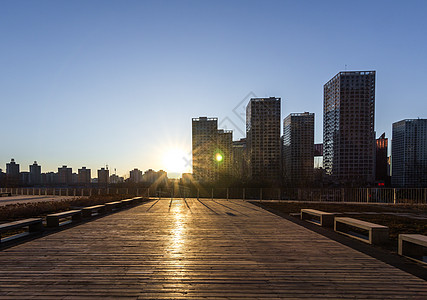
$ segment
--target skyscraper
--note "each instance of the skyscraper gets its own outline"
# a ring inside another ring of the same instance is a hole
[[[199,181],[212,182],[218,180],[215,160],[215,153],[217,140],[218,120],[217,118],[198,117],[200,118],[192,118],[192,152],[193,174],[195,180]]]
[[[233,141],[232,144],[232,150],[233,164],[232,168],[233,172],[233,176],[237,179],[243,181],[246,179],[247,175],[246,151],[246,138],[243,138],[238,141]]]
[[[247,145],[248,175],[249,179],[253,182],[264,184],[275,185],[280,184],[281,162],[280,124],[281,102],[281,98],[269,97],[271,98],[252,98],[246,108],[246,131]]]
[[[340,72],[324,85],[324,137],[323,141],[324,153],[324,160],[323,162],[326,174],[331,176],[333,182],[346,185],[361,185],[372,184],[374,180],[375,142],[374,120],[375,106],[375,71],[348,71]]]
[[[289,185],[296,186],[304,186],[309,185],[313,182],[314,166],[314,113],[305,112],[303,113],[292,113],[284,119],[283,128],[283,149],[282,153],[283,161],[283,168],[284,182]]]
[[[396,187],[427,187],[427,119],[408,119],[393,123],[392,130],[392,185]]]
[[[218,175],[218,179],[227,180],[231,178],[232,172],[232,147],[233,143],[232,138],[232,131],[228,130],[223,130],[221,129],[217,131],[217,148],[215,151],[216,155],[216,159],[215,164],[217,165]]]

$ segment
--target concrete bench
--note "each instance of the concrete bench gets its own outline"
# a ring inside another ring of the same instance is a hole
[[[86,207],[81,210],[82,212],[82,216],[85,218],[89,218],[93,216],[99,215],[105,212],[106,210],[106,206],[104,205],[96,205],[94,206]]]
[[[40,218],[28,218],[30,219],[26,219],[7,223],[1,224],[0,225],[0,243],[28,235],[34,233],[38,232],[42,232],[44,228],[43,226],[42,219]],[[20,229],[25,227],[28,227],[28,231],[10,236],[4,239],[1,238],[1,234],[15,229]]]
[[[12,196],[12,193],[10,192],[1,192],[0,195],[0,197],[7,196]]]
[[[113,202],[105,203],[106,211],[111,212],[117,210],[122,206],[122,202],[120,201],[115,201]]]
[[[57,227],[61,225],[65,225],[73,221],[80,221],[82,217],[82,213],[81,210],[73,210],[69,211],[63,212],[47,215],[46,218],[47,227]],[[71,221],[65,220],[71,217]]]
[[[323,227],[333,227],[334,225],[334,220],[335,214],[312,209],[301,209],[301,220],[304,220]]]
[[[398,254],[409,258],[413,260],[427,264],[427,236],[419,234],[399,234],[398,239]]]
[[[346,217],[335,217],[334,230],[340,233],[362,241],[371,244],[380,244],[385,242],[388,240],[389,230],[387,226],[380,225],[352,218]],[[367,235],[359,233],[352,231],[352,227],[357,230],[366,231]]]

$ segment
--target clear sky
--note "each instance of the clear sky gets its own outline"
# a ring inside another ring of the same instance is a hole
[[[43,172],[57,170],[58,166],[69,165],[75,171],[82,166],[92,167],[92,175],[96,177],[95,170],[107,164],[120,175],[124,175],[134,168],[172,171],[173,159],[185,164],[183,157],[191,158],[191,118],[201,116],[218,117],[223,128],[234,129],[233,139],[240,139],[244,130],[244,110],[249,92],[259,97],[274,96],[282,98],[282,120],[291,112],[314,111],[316,119],[316,142],[322,142],[323,85],[340,70],[377,70],[376,101],[376,125],[377,137],[384,131],[390,139],[392,123],[405,118],[427,118],[427,1],[169,1],[38,1],[2,0],[0,4],[0,95],[1,102],[0,167],[5,171],[5,165],[13,156],[24,172],[35,159],[41,164]]]

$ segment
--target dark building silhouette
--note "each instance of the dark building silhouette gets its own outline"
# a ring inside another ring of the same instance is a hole
[[[6,166],[6,175],[10,178],[19,178],[20,168],[19,164],[17,164],[13,158],[12,158],[10,163],[7,163]]]
[[[375,141],[374,121],[375,107],[375,71],[350,71],[339,73],[324,85],[324,131],[323,148],[324,154],[323,164],[327,175],[331,177],[334,183],[348,185],[368,185],[374,183]]]
[[[109,170],[105,168],[100,168],[102,169],[97,170],[98,177],[98,184],[101,185],[107,185],[109,182]]]
[[[72,184],[72,168],[69,168],[65,165],[61,166],[63,167],[58,168],[57,182],[58,184],[67,185]]]
[[[217,176],[219,180],[230,180],[232,173],[232,164],[233,160],[232,155],[232,147],[233,143],[232,138],[232,131],[228,130],[223,130],[221,129],[217,131],[217,147],[215,150],[216,155],[215,162],[218,174]]]
[[[233,141],[232,144],[232,150],[233,164],[232,168],[234,177],[239,180],[244,181],[247,179],[247,171],[246,150],[246,138],[243,138],[238,141]]]
[[[232,131],[226,130],[218,129],[218,119],[216,118],[199,117],[199,118],[192,118],[192,147],[193,169],[193,177],[196,181],[208,183],[216,182],[221,179],[225,179],[230,178],[232,171]]]
[[[292,113],[284,119],[283,126],[283,149],[282,153],[283,159],[283,172],[285,184],[293,186],[303,187],[312,184],[314,171],[314,113],[305,112],[303,113]]]
[[[25,186],[29,185],[30,183],[30,173],[26,171],[22,171],[24,172],[20,172],[20,177],[19,175],[20,181],[20,183]]]
[[[427,119],[408,119],[393,123],[392,130],[392,185],[396,187],[427,187]]]
[[[42,183],[41,172],[41,166],[37,164],[37,161],[33,161],[35,162],[31,165],[29,165],[29,183],[33,185],[39,185]]]
[[[192,118],[192,152],[193,174],[195,180],[203,182],[213,182],[218,180],[218,176],[215,159],[215,151],[217,147],[218,123],[218,119],[216,118],[199,117],[199,118]]]
[[[110,175],[110,179],[109,180],[110,184],[115,184],[122,183],[124,182],[124,178],[119,176],[115,174],[111,174],[113,175]]]
[[[46,172],[48,173],[42,173],[41,176],[42,180],[42,184],[48,185],[52,185],[57,184],[59,180],[58,179],[58,173],[50,172]]]
[[[82,167],[81,169],[78,169],[77,179],[77,183],[80,184],[85,185],[89,185],[91,182],[91,169],[87,169],[86,167]]]
[[[246,108],[246,133],[247,145],[248,175],[249,179],[254,183],[273,185],[279,185],[281,180],[281,145],[280,128],[281,98],[269,97],[271,98],[252,98],[249,102]]]
[[[10,163],[7,163],[6,166],[6,176],[7,184],[11,185],[15,185],[20,183],[20,168],[19,164],[17,164],[13,158],[12,158]]]
[[[5,185],[5,180],[6,174],[2,171],[4,170],[0,169],[0,185],[3,186]]]
[[[389,139],[385,138],[385,133],[383,133],[376,141],[376,159],[375,178],[376,183],[381,186],[388,184],[389,179],[388,172],[388,140]]]

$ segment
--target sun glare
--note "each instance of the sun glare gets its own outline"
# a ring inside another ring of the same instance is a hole
[[[174,148],[176,149],[171,149],[165,152],[163,159],[164,168],[165,168],[167,172],[172,172],[181,173],[185,172],[188,168],[188,164],[186,159],[188,155],[184,150]]]
[[[215,157],[218,162],[221,162],[223,160],[223,156],[219,153],[217,153]]]

